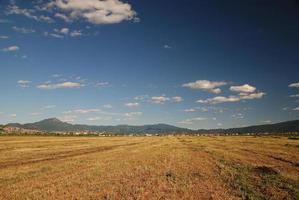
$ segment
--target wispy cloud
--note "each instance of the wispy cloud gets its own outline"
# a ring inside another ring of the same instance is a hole
[[[14,26],[13,25],[12,29],[17,32],[24,34],[26,34],[35,33],[36,31],[36,30],[28,28]]]
[[[75,30],[71,32],[70,31],[70,36],[73,37],[78,37],[83,35],[82,31],[80,30]]]
[[[8,39],[9,37],[10,36],[0,35],[0,39]]]
[[[112,109],[114,107],[110,104],[103,105],[103,107],[107,109]]]
[[[149,98],[149,95],[140,95],[135,97],[134,96],[134,100],[138,101],[142,101]]]
[[[54,29],[55,32],[60,33],[66,35],[68,35],[70,30],[68,29],[70,28],[62,28],[60,29]]]
[[[50,76],[54,78],[59,78],[63,76],[60,74],[54,74]]]
[[[86,119],[89,121],[97,121],[102,120],[102,117],[91,117]]]
[[[81,114],[96,113],[101,112],[102,110],[97,108],[93,108],[91,109],[80,109],[72,110],[64,112],[64,114],[73,114],[71,113],[76,114]]]
[[[84,86],[80,83],[74,82],[62,82],[64,83],[48,84],[42,84],[37,86],[38,89],[48,90],[61,89],[77,89],[82,87]]]
[[[190,112],[196,112],[197,110],[193,108],[188,108],[190,109],[185,109],[182,111],[187,112],[189,113]]]
[[[183,101],[183,98],[179,96],[173,96],[175,97],[171,97],[171,101],[178,103]]]
[[[95,82],[95,87],[98,88],[102,88],[109,87],[110,86],[109,82],[97,82],[96,84]]]
[[[22,15],[28,18],[41,22],[53,23],[54,21],[53,19],[47,16],[43,15],[37,15],[35,10],[33,9],[23,9],[19,7],[14,3],[13,3],[8,6],[7,6],[5,14],[8,15]]]
[[[172,47],[170,45],[166,44],[163,46],[165,49],[171,49]]]
[[[195,118],[187,119],[177,122],[178,124],[191,125],[192,125],[199,122],[207,120],[207,118],[197,117]]]
[[[241,94],[238,96],[233,95],[229,96],[219,96],[211,98],[210,98],[203,100],[199,100],[196,102],[201,103],[216,104],[223,103],[234,102],[238,102],[242,100],[248,100],[257,99],[261,99],[264,95],[265,97],[266,93],[260,92],[259,93],[243,94]]]
[[[272,123],[272,121],[270,120],[263,120],[265,121],[261,121],[261,123],[268,124]]]
[[[169,97],[165,95],[157,96],[141,95],[139,96],[134,97],[134,100],[137,101],[141,101],[150,103],[155,104],[165,104],[167,102],[179,103],[183,101],[183,98],[179,96],[177,96]]]
[[[38,116],[42,114],[38,112],[34,112],[29,114],[32,116]]]
[[[12,21],[7,19],[0,19],[0,23],[12,23]]]
[[[20,80],[17,82],[20,87],[25,88],[29,87],[31,82],[32,81],[26,80]]]
[[[132,102],[128,103],[125,103],[125,106],[131,108],[140,106],[139,105],[139,103],[137,102]]]
[[[55,15],[54,16],[63,20],[68,23],[72,22],[73,20],[71,18],[64,14],[60,13],[55,13]]]
[[[244,119],[244,115],[241,113],[235,113],[237,114],[233,114],[232,117],[232,118],[237,119]]]
[[[14,46],[10,46],[2,49],[2,51],[7,52],[13,52],[21,50],[20,49],[20,47],[15,45]]]
[[[49,36],[54,38],[63,39],[64,37],[65,36],[55,33],[50,33],[46,31],[45,33],[44,31],[44,36],[47,36],[45,37]]]
[[[56,105],[47,105],[42,108],[44,109],[52,109],[56,107]]]
[[[69,28],[63,27],[65,28],[58,29],[54,29],[54,33],[45,32],[44,35],[47,36],[51,36],[55,38],[61,38],[59,39],[66,37],[66,36],[75,37],[83,36],[82,30],[70,30]]]
[[[142,116],[144,114],[141,112],[128,112],[130,113],[125,113],[124,116],[126,117],[125,120],[133,120],[137,118],[138,117]]]
[[[61,120],[61,121],[70,123],[75,122],[75,120],[79,117],[75,115],[65,115],[61,117],[58,118]]]

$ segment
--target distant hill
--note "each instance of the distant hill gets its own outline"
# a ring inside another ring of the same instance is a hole
[[[293,121],[289,121],[272,124],[261,125],[251,126],[239,128],[226,129],[224,132],[231,133],[264,133],[268,132],[269,133],[276,133],[295,132],[299,132],[299,120],[295,120]]]
[[[115,126],[99,126],[81,125],[77,124],[75,125],[63,122],[56,118],[46,119],[35,123],[21,124],[13,123],[5,125],[11,127],[16,127],[26,129],[32,129],[47,132],[66,132],[85,131],[89,131],[102,132],[122,134],[139,133],[175,133],[190,132],[191,130],[165,124],[144,125],[142,126],[119,125]]]
[[[220,129],[211,129],[209,130],[201,129],[196,132],[200,133],[215,133],[230,134],[237,133],[241,134],[250,133],[282,133],[295,132],[299,132],[299,120],[292,120],[294,121],[289,121],[272,124],[258,125],[251,126],[238,128]]]
[[[278,133],[295,132],[299,132],[299,120],[289,121],[273,124],[260,125],[244,127],[240,128],[220,129],[212,129],[208,130],[204,129],[196,130],[192,130],[169,125],[165,124],[160,124],[137,126],[126,125],[108,126],[95,126],[75,124],[75,125],[69,123],[63,122],[56,118],[50,118],[35,123],[31,123],[23,124],[15,123],[7,124],[6,127],[14,127],[26,129],[30,129],[42,131],[47,132],[66,132],[85,131],[102,132],[120,134],[152,134],[156,133],[160,134],[175,133],[190,133],[199,134],[214,133],[229,134],[238,133],[242,134],[249,133]]]

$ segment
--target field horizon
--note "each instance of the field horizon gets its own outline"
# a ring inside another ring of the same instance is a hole
[[[29,134],[48,134],[54,133],[61,134],[65,134],[69,133],[76,134],[87,134],[91,135],[94,134],[98,135],[105,134],[111,134],[120,135],[125,134],[129,135],[134,134],[138,135],[147,134],[157,135],[178,134],[295,134],[295,135],[299,133],[299,120],[286,121],[277,123],[270,123],[259,125],[253,125],[246,127],[222,129],[202,129],[194,130],[161,123],[148,125],[130,125],[126,124],[120,125],[105,125],[107,126],[99,125],[95,125],[73,124],[61,121],[57,118],[49,118],[33,123],[19,124],[21,123],[11,123],[4,125],[0,126],[0,132],[12,134],[16,133]]]

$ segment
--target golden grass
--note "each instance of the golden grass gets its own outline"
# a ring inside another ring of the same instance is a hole
[[[14,137],[0,137],[0,199],[145,199],[252,199],[299,199],[299,140],[292,140],[285,137],[243,137],[239,136],[229,137],[111,137],[104,138],[90,137]]]

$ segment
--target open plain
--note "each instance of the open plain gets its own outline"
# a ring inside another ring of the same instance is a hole
[[[1,136],[0,141],[0,199],[6,200],[11,199],[250,199],[254,200],[263,199],[299,199],[299,139],[290,137],[256,136],[179,137],[89,137],[11,136]]]

